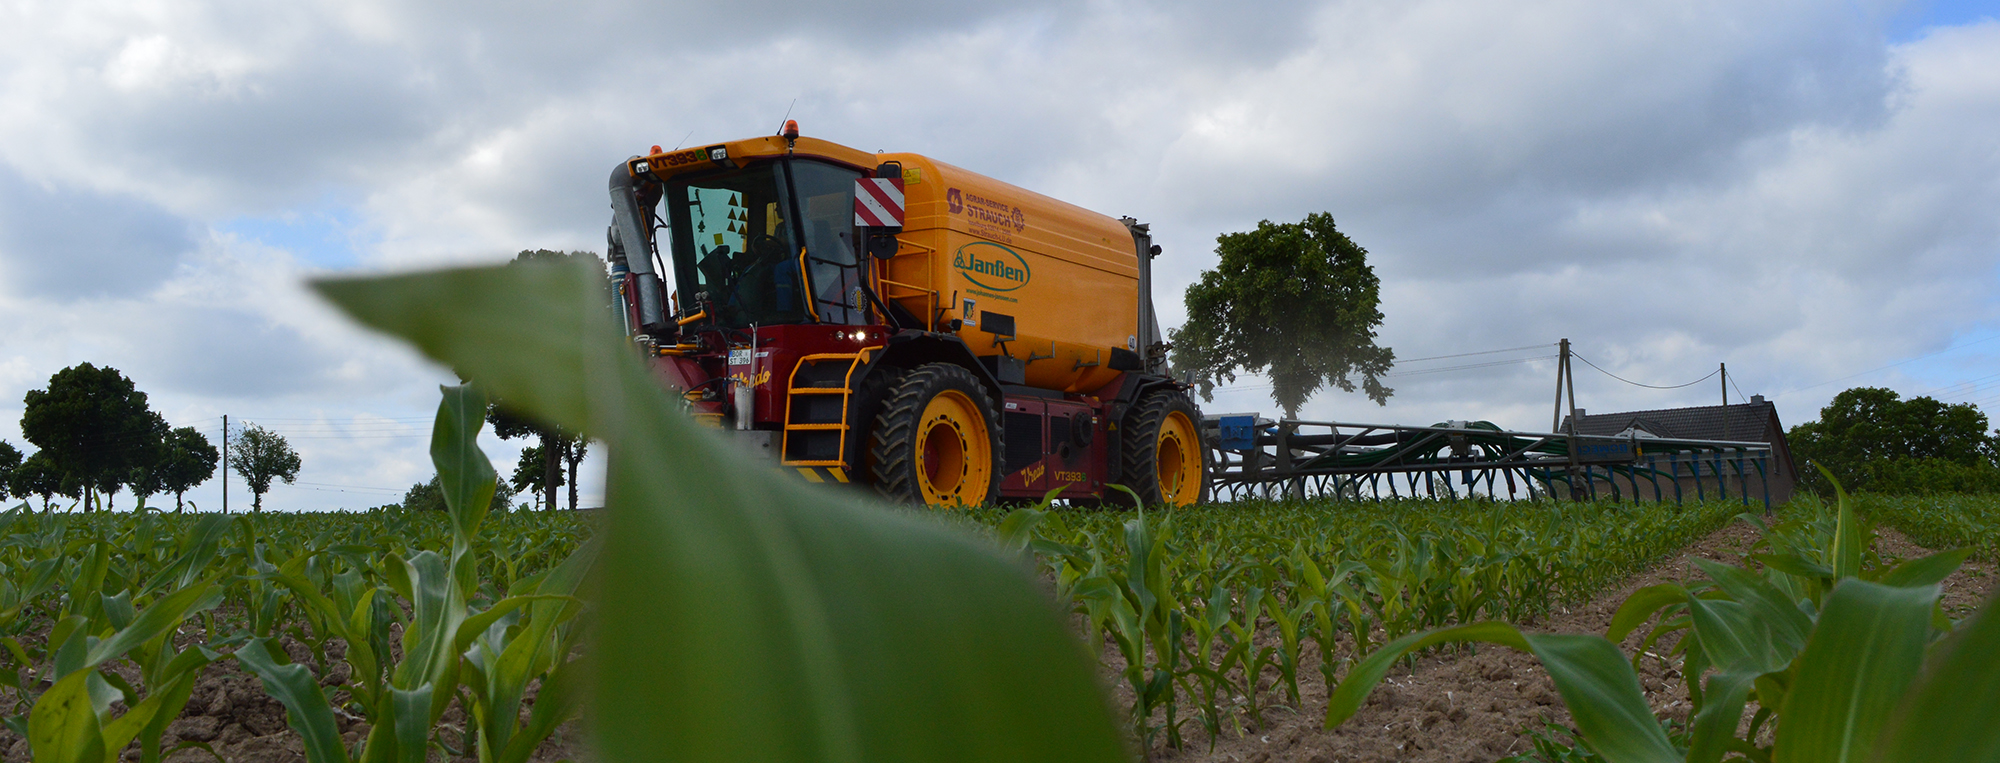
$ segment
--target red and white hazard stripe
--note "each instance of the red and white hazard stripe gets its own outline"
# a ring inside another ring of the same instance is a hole
[[[905,196],[901,178],[865,178],[856,180],[855,195],[855,225],[874,227],[901,227],[905,222]]]

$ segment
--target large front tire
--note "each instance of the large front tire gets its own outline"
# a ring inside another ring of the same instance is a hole
[[[1183,507],[1207,501],[1208,479],[1205,448],[1201,440],[1201,412],[1182,392],[1162,390],[1144,396],[1129,412],[1122,430],[1122,483],[1134,491],[1144,504]]]
[[[996,502],[1000,480],[997,455],[1003,451],[996,407],[974,375],[961,366],[933,362],[908,373],[891,389],[870,433],[871,474],[877,491],[891,500],[935,506],[974,506]]]

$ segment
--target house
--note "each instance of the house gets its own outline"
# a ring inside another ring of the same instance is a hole
[[[1582,435],[1633,437],[1640,439],[1674,439],[1768,443],[1772,449],[1768,478],[1769,497],[1774,506],[1790,500],[1798,475],[1775,405],[1759,394],[1743,404],[1592,414],[1576,409],[1576,433]],[[1703,486],[1697,486],[1690,475],[1680,473],[1681,493],[1688,499],[1700,494],[1714,496],[1716,485],[1712,472],[1704,471]],[[1623,496],[1650,499],[1654,490],[1650,481],[1632,485],[1628,478],[1620,477],[1613,482]],[[1730,474],[1724,485],[1732,499],[1741,495],[1747,479]],[[1763,488],[1753,468],[1748,466],[1747,488],[1753,499],[1761,499]],[[1608,497],[1611,486],[1593,486]],[[1560,431],[1568,432],[1571,422],[1566,416]]]

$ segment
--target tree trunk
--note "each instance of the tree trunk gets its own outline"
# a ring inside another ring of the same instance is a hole
[[[568,489],[569,508],[573,513],[577,508],[578,493],[577,480],[577,467],[579,459],[571,457],[582,442],[580,438],[575,442],[566,444],[565,449],[565,461],[567,465]]]
[[[556,489],[561,473],[559,467],[558,440],[552,431],[542,431],[541,436],[541,447],[544,464],[544,506],[546,511],[553,511],[558,507]]]

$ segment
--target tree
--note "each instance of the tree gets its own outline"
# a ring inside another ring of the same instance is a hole
[[[1882,388],[1854,388],[1841,392],[1821,411],[1818,420],[1797,425],[1787,432],[1787,441],[1797,462],[1813,461],[1832,471],[1850,490],[1876,492],[1986,491],[2000,488],[2000,466],[1995,463],[1997,441],[1985,415],[1973,404],[1947,405],[1925,395],[1903,401],[1895,391]],[[1801,481],[1811,490],[1831,492],[1816,469],[1801,468]]]
[[[145,507],[148,497],[165,491],[162,476],[158,468],[162,457],[156,455],[152,462],[133,469],[123,482],[133,493],[136,501],[135,512]]]
[[[1273,383],[1273,399],[1291,418],[1315,391],[1329,385],[1352,393],[1356,375],[1369,398],[1382,405],[1393,392],[1379,381],[1393,363],[1393,350],[1375,345],[1376,329],[1384,318],[1379,310],[1379,283],[1362,248],[1337,230],[1330,214],[1316,213],[1293,225],[1261,221],[1255,231],[1218,236],[1219,264],[1185,292],[1188,322],[1170,333],[1173,361],[1196,385],[1206,401],[1220,381],[1235,381],[1239,372],[1266,373]]]
[[[551,461],[543,456],[544,451],[539,444],[523,448],[510,481],[524,494],[539,496],[544,508],[553,508],[554,489],[564,483],[562,471],[549,469]],[[547,480],[551,473],[556,480],[552,483]]]
[[[45,455],[53,468],[82,487],[85,511],[94,510],[98,491],[110,492],[130,478],[134,469],[149,464],[168,429],[166,422],[147,406],[147,396],[116,369],[83,363],[52,375],[47,390],[29,390],[24,399],[26,406],[21,423],[23,435]]]
[[[5,499],[11,490],[11,481],[14,471],[21,465],[23,457],[21,453],[10,444],[0,440],[0,499]],[[16,497],[26,499],[28,493],[15,493]]]
[[[441,486],[440,476],[434,475],[429,481],[415,484],[407,491],[400,505],[402,509],[409,511],[425,511],[446,512],[448,508]],[[506,511],[511,503],[512,492],[505,479],[497,481],[494,495],[489,504],[489,511]]]
[[[170,432],[163,445],[160,462],[154,467],[163,491],[176,495],[176,512],[184,508],[184,492],[212,478],[220,459],[219,451],[199,432],[192,427],[181,427]]]
[[[567,468],[568,498],[568,508],[573,512],[577,510],[578,494],[577,468],[587,454],[587,442],[579,437],[574,437],[563,442],[564,450],[562,454],[562,458]]]
[[[74,500],[79,498],[81,484],[73,479],[66,479],[64,475],[45,454],[39,452],[26,458],[19,467],[15,468],[10,477],[8,491],[20,497],[38,496],[42,498],[44,511],[49,510],[53,496],[61,495]]]
[[[400,505],[405,511],[420,512],[444,512],[448,508],[442,491],[439,477],[435,474],[429,481],[414,484],[406,493]]]
[[[274,478],[281,479],[288,484],[292,483],[301,467],[301,460],[282,436],[253,424],[247,424],[237,439],[229,444],[228,465],[243,476],[253,493],[253,511],[261,512],[261,496],[268,491]]]

